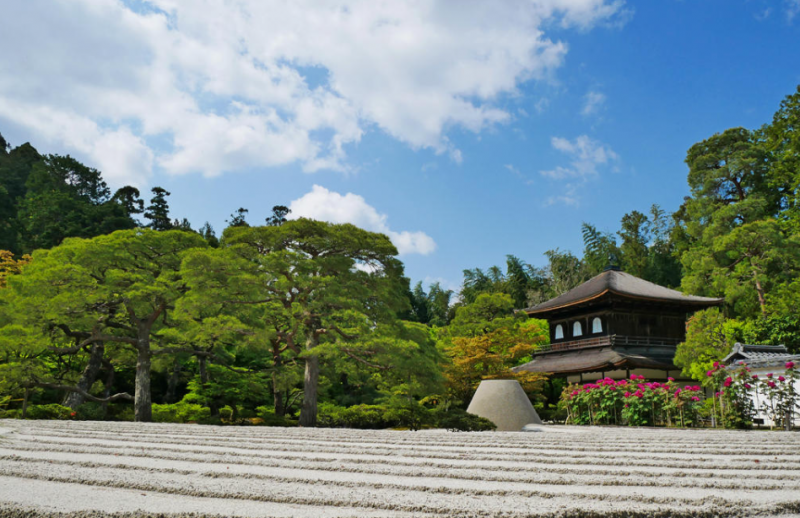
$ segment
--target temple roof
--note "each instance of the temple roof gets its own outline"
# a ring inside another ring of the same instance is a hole
[[[750,366],[768,366],[777,365],[789,361],[800,361],[800,355],[790,353],[784,345],[756,345],[736,343],[731,353],[723,359],[723,363],[731,365],[741,362]]]
[[[678,291],[667,288],[639,278],[617,269],[609,269],[564,294],[532,307],[523,310],[530,315],[539,315],[563,308],[576,305],[593,300],[609,293],[631,298],[672,303],[692,307],[697,309],[721,304],[724,299],[686,295]]]
[[[530,362],[512,369],[516,372],[524,371],[549,373],[562,375],[589,372],[599,372],[630,368],[647,368],[669,370],[677,370],[672,362],[662,358],[651,357],[606,347],[608,348],[594,348],[571,351],[560,354],[552,354],[537,356]]]

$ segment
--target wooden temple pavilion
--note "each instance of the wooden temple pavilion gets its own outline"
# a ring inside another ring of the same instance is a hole
[[[550,344],[540,348],[530,362],[513,370],[550,373],[557,377],[565,377],[571,382],[591,381],[606,377],[617,379],[635,374],[643,375],[651,380],[681,379],[680,370],[673,363],[677,345],[684,341],[686,319],[695,311],[722,304],[723,299],[691,296],[644,280],[624,272],[616,267],[609,267],[605,271],[575,288],[557,297],[524,310],[530,317],[548,320],[550,330]]]

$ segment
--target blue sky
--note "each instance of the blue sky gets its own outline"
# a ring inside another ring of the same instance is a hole
[[[800,1],[714,0],[627,2],[603,0],[500,0],[488,11],[477,2],[342,2],[333,13],[329,3],[306,0],[295,3],[203,0],[203,8],[187,0],[120,1],[114,0],[34,0],[4,5],[0,23],[0,45],[20,51],[0,57],[0,132],[13,144],[30,141],[43,152],[69,153],[102,170],[114,187],[130,182],[146,189],[157,184],[170,190],[173,213],[199,226],[208,220],[219,232],[237,207],[248,207],[250,223],[261,222],[274,204],[293,204],[296,213],[336,221],[350,221],[393,237],[412,280],[437,280],[457,289],[463,269],[502,264],[507,253],[541,266],[545,250],[559,248],[581,253],[580,224],[585,221],[614,232],[623,213],[657,204],[672,212],[687,193],[684,153],[695,142],[732,126],[757,127],[769,121],[781,100],[800,84]]]

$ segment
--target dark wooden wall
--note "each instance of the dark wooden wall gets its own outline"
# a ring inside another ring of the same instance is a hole
[[[639,337],[666,338],[683,342],[685,336],[686,310],[678,307],[648,303],[638,303],[637,301],[615,300],[599,306],[580,308],[576,308],[549,319],[551,343],[576,340],[608,335]],[[591,333],[592,320],[596,317],[600,317],[603,328],[600,333]],[[580,320],[583,327],[583,336],[573,336],[573,323]],[[564,338],[556,340],[555,336],[556,326],[560,324],[564,327]]]

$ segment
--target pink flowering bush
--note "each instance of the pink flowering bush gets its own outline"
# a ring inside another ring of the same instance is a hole
[[[579,424],[611,424],[637,426],[692,426],[698,423],[698,413],[702,403],[702,388],[698,386],[679,387],[671,377],[665,382],[648,382],[643,376],[633,374],[628,380],[614,380],[608,377],[592,383],[568,385],[562,395],[561,405],[568,411],[568,423]]]
[[[761,409],[778,427],[790,430],[794,423],[795,415],[800,407],[800,398],[796,389],[796,381],[800,376],[794,362],[785,362],[785,373],[776,377],[774,373],[768,373],[765,378],[760,380],[755,376],[751,377],[757,382],[755,389],[756,393],[763,396],[763,404]]]
[[[751,396],[752,386],[749,382],[754,382],[749,368],[743,365],[733,370],[724,367],[719,362],[715,362],[711,370],[707,371],[707,377],[703,384],[715,391],[712,402],[712,420],[714,426],[722,426],[726,428],[741,429],[751,427],[755,410]]]

